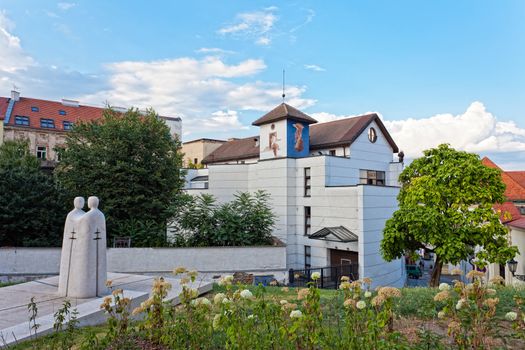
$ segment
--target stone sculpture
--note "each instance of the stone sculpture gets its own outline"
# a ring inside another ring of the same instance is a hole
[[[75,208],[67,216],[65,225],[61,261],[59,283],[59,295],[75,298],[87,298],[104,295],[108,292],[105,284],[107,277],[106,248],[106,227],[104,214],[98,209],[99,199],[93,196],[88,198],[88,206],[90,210],[86,213],[82,209],[85,200],[81,197],[76,197],[74,202]]]

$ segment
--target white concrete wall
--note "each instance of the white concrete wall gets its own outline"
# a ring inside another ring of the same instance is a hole
[[[286,248],[278,246],[259,246],[255,247],[214,247],[192,248],[108,248],[107,253],[108,272],[139,273],[168,272],[179,266],[183,266],[189,269],[195,269],[201,272],[231,272],[240,271],[266,273],[265,272],[286,271]],[[60,256],[61,248],[1,248],[0,253],[0,275],[53,275],[59,273]]]
[[[380,244],[383,237],[383,230],[386,222],[397,208],[397,195],[400,189],[396,187],[389,187],[365,185],[359,186],[360,213],[362,225],[362,238],[359,242],[360,248],[360,270],[362,266],[362,276],[371,278],[374,286],[383,286],[387,285],[400,287],[404,286],[406,279],[406,273],[403,260],[401,259],[388,262],[383,260],[380,249]]]

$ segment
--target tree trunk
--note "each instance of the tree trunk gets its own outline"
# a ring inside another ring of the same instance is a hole
[[[429,282],[429,286],[431,287],[435,287],[439,286],[441,274],[443,263],[439,256],[436,256],[436,259],[433,271],[432,272],[431,278]]]

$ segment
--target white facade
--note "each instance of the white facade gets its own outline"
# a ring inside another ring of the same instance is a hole
[[[268,125],[261,125],[261,160],[239,164],[208,164],[208,168],[199,170],[198,176],[208,174],[208,189],[196,189],[188,180],[187,189],[190,194],[209,193],[216,197],[220,203],[232,200],[236,192],[264,190],[270,194],[274,212],[277,216],[274,235],[286,244],[287,268],[305,269],[305,246],[310,248],[310,267],[323,267],[331,265],[331,253],[357,252],[360,278],[371,277],[374,286],[387,285],[400,287],[405,284],[406,278],[404,264],[400,259],[388,263],[382,259],[380,248],[385,223],[397,208],[397,195],[399,191],[397,180],[403,163],[393,162],[393,149],[374,120],[350,145],[316,150],[307,152],[307,156],[298,158],[283,157],[279,153],[273,160],[268,154]],[[305,207],[310,207],[311,215],[309,235],[324,228],[342,226],[358,236],[358,241],[346,243],[313,239],[306,235],[305,220]],[[363,170],[384,172],[384,185],[361,184]],[[286,139],[285,132],[275,123],[273,130],[284,136],[279,142],[280,150],[286,150],[286,143],[295,141]],[[310,168],[310,196],[305,196],[305,168]],[[371,126],[377,131],[377,141],[370,142],[366,132]],[[186,177],[190,179],[198,175],[192,173]],[[329,154],[331,150],[336,150],[335,156]]]

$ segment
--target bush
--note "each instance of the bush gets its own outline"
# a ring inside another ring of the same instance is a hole
[[[269,204],[269,194],[263,191],[258,191],[253,194],[246,192],[237,193],[233,201],[219,205],[213,195],[203,194],[193,197],[188,195],[185,200],[180,201],[176,209],[178,213],[173,222],[173,228],[178,231],[173,243],[178,246],[232,246],[267,245],[272,243],[272,232],[275,222],[275,216]]]

